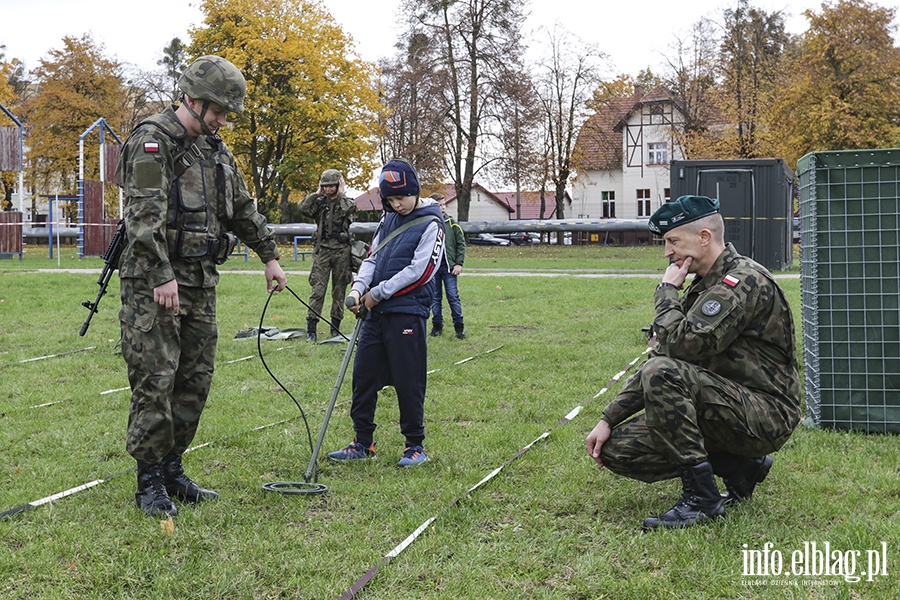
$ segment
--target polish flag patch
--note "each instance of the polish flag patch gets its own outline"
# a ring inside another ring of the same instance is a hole
[[[740,280],[730,275],[725,275],[722,281],[727,285],[733,288],[740,283]]]
[[[155,142],[145,142],[143,146],[145,153],[159,153],[159,143]]]

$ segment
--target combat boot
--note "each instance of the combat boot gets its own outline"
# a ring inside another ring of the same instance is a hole
[[[135,505],[150,516],[159,517],[176,516],[178,512],[177,508],[172,501],[166,489],[160,464],[149,464],[138,460],[137,467],[137,490],[135,494]]]
[[[433,322],[433,326],[429,336],[433,337],[437,337],[442,335],[443,331],[443,323]]]
[[[332,321],[330,333],[332,337],[337,337],[342,335],[340,329],[341,319],[333,319]]]
[[[466,335],[464,331],[464,322],[459,322],[454,324],[455,331],[457,339],[465,339]]]
[[[218,498],[218,492],[200,487],[185,474],[182,465],[182,457],[170,455],[163,459],[162,467],[165,489],[170,497],[174,497],[186,502],[197,503]]]
[[[725,514],[724,499],[720,494],[716,484],[712,466],[707,460],[693,466],[680,466],[678,470],[682,481],[683,495],[670,510],[662,514],[645,519],[643,526],[643,531],[650,531],[662,528],[680,528],[692,526],[720,516]]]
[[[316,334],[318,320],[314,319],[307,319],[307,334],[306,341],[311,342],[317,342],[317,332]]]
[[[728,453],[713,453],[708,457],[716,475],[721,476],[728,492],[723,495],[726,507],[742,501],[750,499],[757,484],[765,480],[773,463],[772,457],[767,455],[757,458],[751,458],[739,456]]]

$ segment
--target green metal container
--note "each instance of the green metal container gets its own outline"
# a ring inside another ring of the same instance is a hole
[[[672,161],[670,176],[670,190],[671,198],[692,194],[709,196],[720,200],[720,211],[725,222],[725,240],[733,244],[738,252],[755,260],[770,270],[785,270],[792,267],[793,259],[792,229],[795,174],[782,159],[750,159],[710,160]]]
[[[800,218],[802,318],[807,413],[817,425],[827,428],[900,433],[900,149],[816,152],[805,155],[798,163]]]

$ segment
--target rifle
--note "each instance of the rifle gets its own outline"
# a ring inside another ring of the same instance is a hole
[[[93,302],[87,301],[82,302],[82,306],[86,307],[90,312],[79,333],[83,337],[86,333],[93,315],[98,311],[98,306],[101,299],[106,293],[108,284],[114,271],[118,268],[119,259],[127,241],[124,220],[121,220],[115,233],[102,257],[106,263],[97,281],[100,288],[99,292],[96,298]]]

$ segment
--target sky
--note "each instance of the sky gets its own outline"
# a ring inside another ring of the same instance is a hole
[[[155,69],[165,47],[172,38],[188,39],[188,29],[201,25],[202,17],[197,0],[154,0],[150,2],[129,0],[0,0],[0,45],[6,45],[5,55],[23,60],[27,69],[34,69],[50,50],[61,48],[63,36],[80,37],[90,31],[96,43],[103,44],[107,55],[144,69]],[[648,66],[659,73],[663,54],[671,47],[677,36],[684,37],[692,25],[704,15],[720,21],[723,8],[736,6],[736,0],[693,0],[688,3],[669,0],[645,0],[639,4],[582,0],[532,0],[524,34],[536,33],[543,27],[570,33],[586,44],[594,44],[610,58],[613,74],[626,73],[634,76]],[[357,53],[362,59],[373,62],[394,53],[393,44],[403,22],[396,16],[401,0],[321,0],[356,45]],[[822,0],[751,0],[752,5],[768,11],[780,10],[785,13],[788,32],[799,33],[806,29],[807,21],[801,14],[806,9],[821,10]],[[892,6],[896,0],[874,0],[878,6]]]

